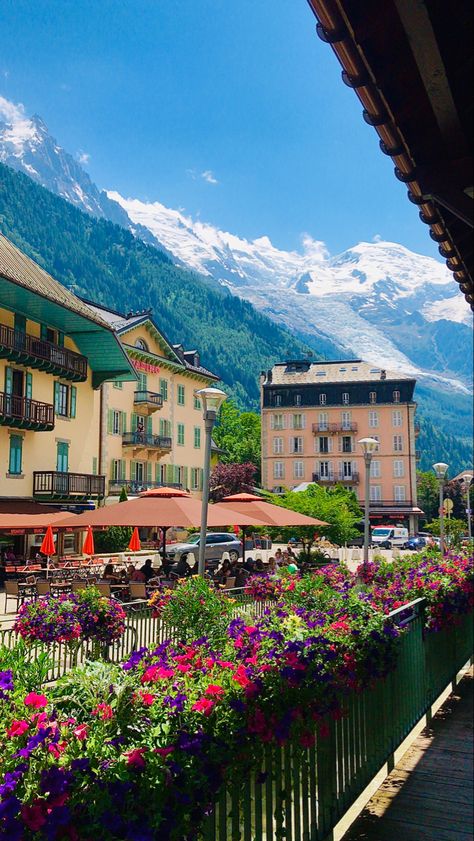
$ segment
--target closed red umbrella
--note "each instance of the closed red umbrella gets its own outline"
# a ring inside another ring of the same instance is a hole
[[[52,528],[50,524],[47,529],[40,548],[40,552],[48,557],[55,554],[56,549],[55,546]]]
[[[85,540],[83,546],[82,550],[84,555],[92,556],[95,553],[94,542],[92,527],[88,526]]]
[[[140,551],[141,547],[138,529],[136,526],[134,529],[128,546],[129,550],[135,552]]]

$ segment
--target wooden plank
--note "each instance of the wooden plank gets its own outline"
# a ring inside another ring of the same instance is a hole
[[[433,833],[433,827],[425,827],[400,821],[395,822],[388,819],[380,819],[374,818],[371,822],[367,821],[361,822],[357,821],[357,825],[344,836],[344,841],[472,841],[472,832],[456,832],[439,828]]]

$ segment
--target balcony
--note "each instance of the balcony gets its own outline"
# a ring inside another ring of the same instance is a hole
[[[53,405],[37,401],[32,399],[4,393],[0,391],[0,425],[7,425],[14,428],[26,429],[38,431],[50,431],[54,429],[55,422],[54,409]]]
[[[415,453],[415,455],[416,461],[420,461],[422,456],[422,454],[420,450],[416,450]]]
[[[88,365],[87,358],[73,351],[4,325],[0,323],[0,357],[15,361],[33,368],[40,369],[69,380],[78,381],[85,381],[87,377]]]
[[[119,495],[124,486],[128,495],[137,495],[147,490],[164,487],[178,489],[183,489],[183,485],[179,483],[150,482],[133,480],[117,480],[111,479],[109,482],[109,495]]]
[[[105,476],[53,471],[33,471],[33,496],[42,499],[86,499],[94,497],[103,497],[105,493]]]
[[[140,409],[140,413],[144,415],[149,415],[153,413],[158,409],[162,408],[163,404],[163,398],[161,394],[145,390],[146,391],[134,391],[134,405]]]
[[[351,475],[345,475],[341,473],[337,473],[329,472],[326,476],[316,472],[312,474],[312,481],[319,484],[345,484],[349,485],[358,484],[360,480],[359,474],[357,471],[353,471]]]
[[[410,500],[405,500],[385,499],[383,500],[370,500],[370,509],[389,509],[393,508],[402,509],[411,509],[417,507],[417,503]],[[359,500],[359,504],[363,509],[364,505],[364,500]]]
[[[356,433],[358,429],[358,423],[349,423],[345,424],[339,423],[312,423],[312,432],[314,435],[343,434],[341,435],[347,434]]]
[[[144,451],[157,452],[167,452],[171,450],[172,446],[172,438],[139,432],[130,432],[122,434],[122,446],[128,448],[133,448],[134,452]]]

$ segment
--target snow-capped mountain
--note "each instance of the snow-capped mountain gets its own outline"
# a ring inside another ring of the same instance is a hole
[[[425,380],[432,386],[450,388],[466,393],[472,377],[472,326],[470,310],[446,266],[438,260],[411,252],[402,245],[380,241],[360,243],[336,256],[331,256],[323,243],[306,234],[302,237],[300,251],[286,251],[275,247],[267,236],[250,241],[191,218],[158,202],[150,203],[124,198],[117,192],[100,190],[93,182],[79,161],[59,146],[40,117],[27,118],[24,108],[0,97],[0,161],[24,173],[86,212],[129,228],[135,235],[164,250],[179,264],[214,279],[302,337],[316,349],[330,356],[356,355],[393,370],[399,370]]]

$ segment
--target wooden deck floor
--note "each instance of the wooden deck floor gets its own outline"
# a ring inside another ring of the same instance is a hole
[[[343,837],[343,841],[473,841],[473,790],[473,676],[471,670],[435,716],[430,727],[425,728],[369,802],[359,817]]]

